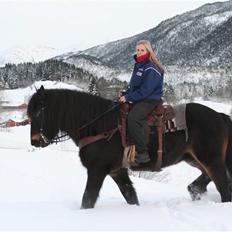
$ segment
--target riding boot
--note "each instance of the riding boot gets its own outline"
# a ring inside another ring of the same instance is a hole
[[[136,153],[135,158],[135,162],[138,163],[146,163],[150,161],[151,160],[149,155],[148,152],[143,152],[145,153]]]

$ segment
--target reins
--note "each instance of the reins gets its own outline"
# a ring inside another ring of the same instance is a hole
[[[66,141],[70,139],[69,135],[66,133],[62,135],[58,136],[57,134],[53,139],[49,140],[43,133],[43,129],[44,117],[44,111],[45,107],[43,106],[41,109],[42,112],[41,123],[40,133],[45,143],[56,143],[56,144],[60,142]],[[105,115],[110,112],[116,108],[120,105],[120,102],[118,102],[111,107],[101,114],[99,115],[95,118],[87,123],[83,125],[77,129],[78,133],[85,128],[89,126],[101,118]],[[65,137],[68,137],[64,139],[61,139]]]
[[[94,123],[94,122],[98,120],[105,115],[120,105],[120,101],[119,103],[117,103],[107,110],[101,114],[99,115],[94,119],[78,128],[78,132],[79,131]]]

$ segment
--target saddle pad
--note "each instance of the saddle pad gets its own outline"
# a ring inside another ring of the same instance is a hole
[[[175,116],[174,119],[175,124],[177,128],[177,130],[185,130],[186,140],[187,142],[188,138],[188,134],[186,122],[186,104],[181,104],[173,107]]]

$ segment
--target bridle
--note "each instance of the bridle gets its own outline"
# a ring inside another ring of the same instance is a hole
[[[47,138],[43,131],[44,131],[44,115],[45,107],[43,104],[41,108],[36,114],[38,118],[39,113],[40,115],[41,113],[40,131],[40,135],[43,141],[46,145],[54,143],[56,143],[56,144],[60,142],[66,141],[70,139],[70,137],[67,133],[61,134],[63,135],[58,135],[58,134],[52,139]],[[81,126],[77,129],[78,133],[80,133],[80,131],[86,128],[101,118],[105,115],[113,110],[118,107],[121,103],[119,102],[114,102],[115,104],[111,107],[105,111],[101,114],[96,117],[92,120],[88,122]]]

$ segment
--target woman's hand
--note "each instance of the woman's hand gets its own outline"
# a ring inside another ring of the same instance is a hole
[[[119,99],[119,102],[124,103],[126,102],[126,100],[125,96],[121,96]]]

